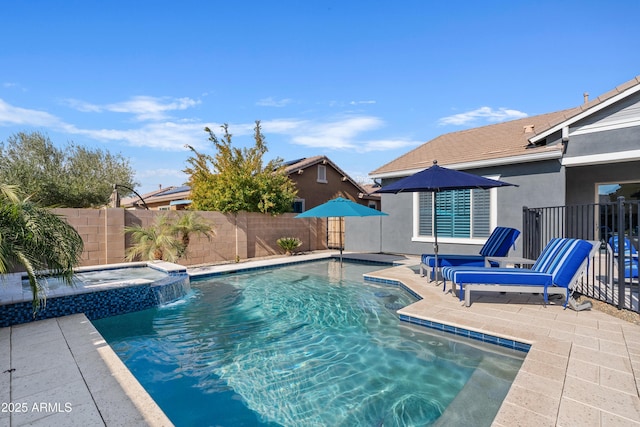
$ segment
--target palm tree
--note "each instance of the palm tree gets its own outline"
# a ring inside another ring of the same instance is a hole
[[[182,248],[182,242],[178,239],[172,224],[167,215],[164,214],[157,217],[152,225],[145,228],[138,224],[131,226],[125,227],[125,233],[130,234],[134,245],[127,250],[127,260],[132,261],[136,259],[149,260],[163,260],[171,262],[176,261]]]
[[[208,224],[198,213],[191,211],[189,211],[180,216],[173,228],[175,232],[180,235],[182,247],[179,253],[180,257],[187,255],[187,249],[190,243],[190,234],[200,234],[205,236],[209,239],[215,235],[212,225]]]
[[[41,301],[46,303],[46,296],[43,291],[45,273],[58,276],[69,285],[72,285],[73,268],[79,264],[83,250],[83,241],[79,234],[60,216],[53,213],[48,209],[37,206],[27,198],[21,199],[15,186],[0,183],[0,274],[6,274],[21,265],[26,271],[33,296],[34,316],[40,306]]]
[[[125,233],[130,234],[134,245],[127,250],[127,260],[132,261],[136,259],[149,260],[162,260],[174,262],[179,258],[186,255],[190,240],[191,234],[202,234],[209,238],[214,235],[213,227],[209,224],[196,212],[187,212],[179,217],[176,223],[166,214],[159,215],[151,226],[145,228],[139,225],[125,227]]]

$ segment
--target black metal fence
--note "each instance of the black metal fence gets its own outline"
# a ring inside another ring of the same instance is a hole
[[[638,290],[638,254],[640,234],[639,214],[640,200],[626,201],[623,197],[619,197],[617,202],[581,205],[534,208],[523,207],[523,257],[536,259],[550,239],[556,237],[577,238],[601,242],[600,249],[588,272],[578,284],[576,291],[583,295],[614,305],[619,308],[640,312]]]

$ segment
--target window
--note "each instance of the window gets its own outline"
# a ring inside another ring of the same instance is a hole
[[[296,213],[303,213],[305,210],[305,200],[303,199],[295,199],[293,203],[293,212]]]
[[[616,202],[619,196],[624,196],[626,200],[640,200],[640,183],[635,182],[621,182],[623,183],[605,184],[601,184],[597,186],[598,190],[599,199],[596,203],[601,203]]]
[[[460,190],[441,192],[436,196],[437,206],[433,206],[433,193],[419,193],[417,202],[418,206],[417,238],[429,238],[434,236],[435,222],[433,217],[437,214],[437,233],[439,238],[468,239],[482,239],[490,236],[491,226],[491,190]]]
[[[326,169],[326,165],[318,165],[317,170],[317,182],[322,183],[327,183]]]

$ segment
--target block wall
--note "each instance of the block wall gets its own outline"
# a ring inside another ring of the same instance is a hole
[[[197,212],[207,221],[213,225],[215,234],[212,238],[196,235],[191,236],[187,255],[177,262],[184,265],[195,265],[216,263],[226,261],[235,261],[237,256],[240,260],[279,254],[283,253],[275,241],[281,237],[298,237],[303,243],[299,251],[309,251],[326,249],[326,219],[294,219],[295,214],[284,214],[276,216],[253,213],[224,214],[219,212]],[[65,218],[80,234],[85,246],[82,256],[82,266],[110,264],[124,262],[127,248],[131,246],[130,237],[125,234],[125,227],[136,224],[147,227],[153,223],[158,215],[167,214],[174,217],[181,215],[181,211],[166,212],[141,210],[126,210],[119,208],[93,209],[73,209],[61,208],[53,211]]]

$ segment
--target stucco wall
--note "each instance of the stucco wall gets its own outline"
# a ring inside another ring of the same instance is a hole
[[[625,162],[623,163],[608,164],[588,166],[583,166],[567,168],[567,188],[572,189],[567,194],[567,205],[598,203],[597,192],[597,184],[604,184],[634,182],[640,182],[640,162]]]
[[[497,176],[502,180],[519,186],[517,187],[506,187],[497,189],[497,225],[522,229],[522,208],[526,206],[531,207],[564,205],[565,195],[565,181],[564,170],[557,159],[548,161],[536,162],[467,171],[478,175]],[[382,252],[413,254],[432,253],[434,244],[426,242],[415,242],[411,240],[413,231],[413,196],[412,193],[382,194],[383,212],[390,215],[382,218]],[[378,241],[379,227],[363,220],[349,222],[346,227],[346,249],[354,251],[371,251],[372,242]],[[439,253],[477,254],[482,245],[468,244],[450,244],[439,242]],[[515,255],[520,255],[522,246],[516,245]],[[383,186],[389,183],[383,181]]]
[[[240,213],[236,216],[217,212],[198,212],[204,219],[214,225],[215,235],[212,239],[196,235],[191,236],[187,257],[179,260],[180,265],[193,265],[235,260],[237,254],[241,260],[249,258],[273,255],[282,253],[276,242],[279,237],[298,237],[303,243],[299,251],[305,251],[326,249],[326,221],[319,219],[294,219],[295,214],[286,214],[275,216],[252,213]],[[129,237],[124,232],[124,227],[136,224],[147,227],[163,212],[142,210],[126,210],[118,208],[100,209],[65,209],[54,209],[54,212],[63,216],[80,234],[85,245],[81,266],[98,265],[124,262],[126,250],[131,244]],[[169,212],[174,217],[182,212]]]
[[[565,157],[569,158],[597,154],[607,154],[635,150],[640,149],[640,127],[631,127],[590,133],[571,136],[567,145]]]

